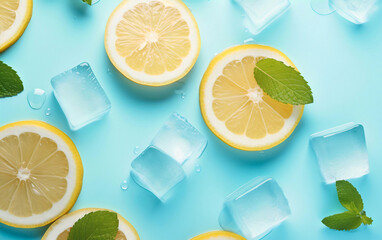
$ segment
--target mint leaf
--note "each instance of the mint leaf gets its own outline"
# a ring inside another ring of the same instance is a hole
[[[0,62],[0,98],[7,97],[15,96],[16,95],[24,90],[23,84],[18,75],[11,67],[1,61]]]
[[[372,218],[367,217],[365,212],[363,211],[361,212],[361,216],[362,222],[366,225],[371,225],[373,221]]]
[[[341,180],[336,182],[336,186],[338,195],[338,198],[343,207],[345,207],[347,210],[352,211],[356,213],[360,213],[363,210],[364,206],[361,196],[355,187],[349,182],[344,180]]]
[[[261,60],[256,63],[254,71],[254,76],[260,88],[272,98],[280,102],[288,104],[297,105],[303,105],[313,103],[313,98],[311,89],[305,80],[298,71],[291,67],[286,65],[282,62],[270,58],[266,58]]]
[[[81,0],[84,2],[90,5],[92,5],[92,0]]]
[[[119,221],[116,213],[107,211],[96,211],[87,214],[76,222],[70,231],[69,235],[68,240],[115,240],[118,230]]]
[[[350,230],[358,228],[362,223],[362,221],[358,214],[348,211],[346,212],[329,216],[323,219],[322,222],[323,224],[332,229],[339,230]]]
[[[366,212],[363,210],[364,206],[361,196],[355,187],[349,182],[345,180],[341,180],[336,182],[336,187],[339,201],[348,211],[330,216],[323,219],[321,222],[330,228],[338,230],[350,230],[358,228],[362,223],[365,225],[371,225],[373,221],[372,219],[366,216]]]

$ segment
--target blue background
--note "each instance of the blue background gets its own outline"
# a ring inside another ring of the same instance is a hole
[[[25,90],[18,96],[0,100],[0,125],[22,120],[32,119],[43,120],[61,129],[69,135],[75,143],[82,157],[85,172],[83,189],[73,210],[88,207],[98,207],[109,208],[119,212],[135,226],[142,240],[185,240],[207,231],[219,229],[218,215],[225,196],[244,183],[257,176],[272,176],[280,183],[290,203],[293,216],[272,232],[266,239],[337,239],[382,239],[382,193],[381,189],[382,175],[381,149],[382,117],[381,109],[382,69],[382,11],[377,12],[369,23],[359,26],[348,22],[335,13],[328,16],[320,16],[312,11],[307,0],[294,0],[289,11],[259,35],[254,37],[243,28],[241,12],[228,0],[185,0],[195,16],[201,30],[202,46],[199,58],[191,72],[180,82],[167,87],[157,88],[143,87],[129,81],[116,71],[105,53],[103,39],[105,26],[109,15],[120,1],[116,0],[103,0],[90,8],[78,0],[35,0],[32,19],[24,35],[16,44],[0,55],[0,59],[16,69],[24,82]],[[268,45],[279,49],[289,56],[309,82],[315,96],[315,103],[307,106],[301,121],[294,133],[285,143],[260,157],[255,153],[239,151],[224,144],[209,131],[201,116],[198,103],[198,89],[202,76],[214,54],[228,47],[239,44],[252,37],[255,43]],[[323,185],[316,161],[308,142],[309,134],[351,121],[364,124],[369,153],[371,172],[368,176],[352,181],[363,196],[367,213],[375,220],[372,226],[363,226],[353,232],[338,232],[325,228],[320,221],[323,217],[345,210],[339,205],[334,185]],[[176,195],[167,204],[160,204],[151,194],[131,183],[127,191],[121,191],[120,182],[128,175],[135,146],[145,148],[171,112],[179,112],[187,118],[208,137],[209,144],[200,161],[201,172],[192,174],[181,186]],[[54,76],[84,61],[88,61],[112,102],[112,110],[107,117],[76,132],[70,131],[64,116],[52,94],[49,80]],[[22,230],[0,225],[0,239],[40,239],[46,228]],[[47,102],[41,110],[32,110],[28,105],[26,97],[27,92],[37,87],[48,91]],[[184,99],[173,91],[180,88],[186,94]],[[44,115],[47,108],[53,109],[50,116]]]

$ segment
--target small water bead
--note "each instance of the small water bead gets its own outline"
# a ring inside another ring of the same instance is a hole
[[[139,154],[139,148],[140,150],[139,146],[135,146],[133,152],[136,156],[137,155]]]
[[[44,104],[46,99],[46,94],[44,90],[37,88],[33,90],[32,90],[28,93],[27,98],[29,104],[31,108],[36,110],[41,109],[41,108]]]
[[[253,38],[249,38],[243,41],[244,44],[253,43],[255,40]]]
[[[179,95],[181,98],[181,99],[185,99],[186,95],[186,94],[183,90],[177,89],[176,91],[175,89],[175,94]]]
[[[47,108],[45,112],[45,114],[46,116],[50,116],[51,114],[51,108]]]
[[[196,173],[200,173],[201,171],[201,167],[198,163],[195,167],[195,171]]]
[[[127,181],[126,179],[122,181],[120,185],[121,189],[124,191],[126,191],[128,188],[128,179]]]

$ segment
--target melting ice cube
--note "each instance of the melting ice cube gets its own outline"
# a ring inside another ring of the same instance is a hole
[[[289,217],[291,213],[288,202],[282,190],[275,180],[271,178],[263,178],[256,178],[242,186],[227,197],[219,218],[219,223],[224,230],[231,231],[243,236],[249,240],[254,240],[262,238],[269,233],[273,228],[277,226]]]
[[[276,19],[280,16],[289,8],[290,4],[289,0],[234,0],[245,12],[247,16],[245,23],[246,27],[250,30],[250,32],[256,35],[266,28],[270,24]]]
[[[51,84],[53,88],[55,96],[65,115],[72,130],[77,130],[92,122],[96,121],[109,112],[111,108],[111,104],[103,89],[96,78],[89,64],[87,63],[81,63],[81,64],[51,79]]]
[[[362,125],[353,123],[349,123],[311,135],[311,144],[318,160],[321,173],[326,183],[330,184],[335,182],[338,180],[342,180],[360,177],[369,173],[369,165],[368,156],[365,138],[364,129]]]

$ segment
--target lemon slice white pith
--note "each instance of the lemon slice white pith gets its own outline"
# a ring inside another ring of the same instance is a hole
[[[270,47],[259,45],[242,45],[229,48],[216,56],[211,62],[203,77],[200,88],[200,105],[202,114],[205,121],[211,131],[227,144],[231,146],[239,149],[251,151],[266,150],[279,144],[285,140],[294,130],[301,118],[303,112],[304,106],[295,106],[284,104],[274,100],[267,95],[262,90],[257,84],[253,73],[256,62],[264,58],[273,58],[283,62],[288,65],[295,67],[288,57],[279,51]]]
[[[78,152],[72,141],[62,132],[58,129],[46,123],[38,121],[24,121],[10,124],[0,127],[0,222],[13,226],[23,228],[28,228],[42,226],[51,222],[71,209],[75,202],[81,189],[82,183],[83,170],[81,160]]]
[[[234,233],[225,231],[212,231],[214,232],[210,232],[199,235],[191,239],[192,240],[244,240],[246,239]]]
[[[42,240],[67,240],[71,227],[73,227],[74,223],[85,215],[91,212],[103,210],[101,211],[110,211],[106,209],[88,208],[84,208],[86,209],[81,209],[70,213],[65,215],[59,219],[48,228],[46,232],[42,238]],[[119,229],[115,240],[139,240],[139,236],[133,226],[126,220],[118,214],[119,224]]]
[[[32,14],[33,3],[32,0],[1,0],[0,3],[0,52],[3,52],[5,50],[19,39],[23,33],[29,22]]]
[[[156,86],[166,85],[178,80],[187,74],[195,63],[200,51],[200,36],[197,24],[192,14],[184,3],[180,0],[125,0],[117,7],[111,15],[107,24],[105,35],[105,47],[110,60],[117,69],[130,80],[143,85]]]

